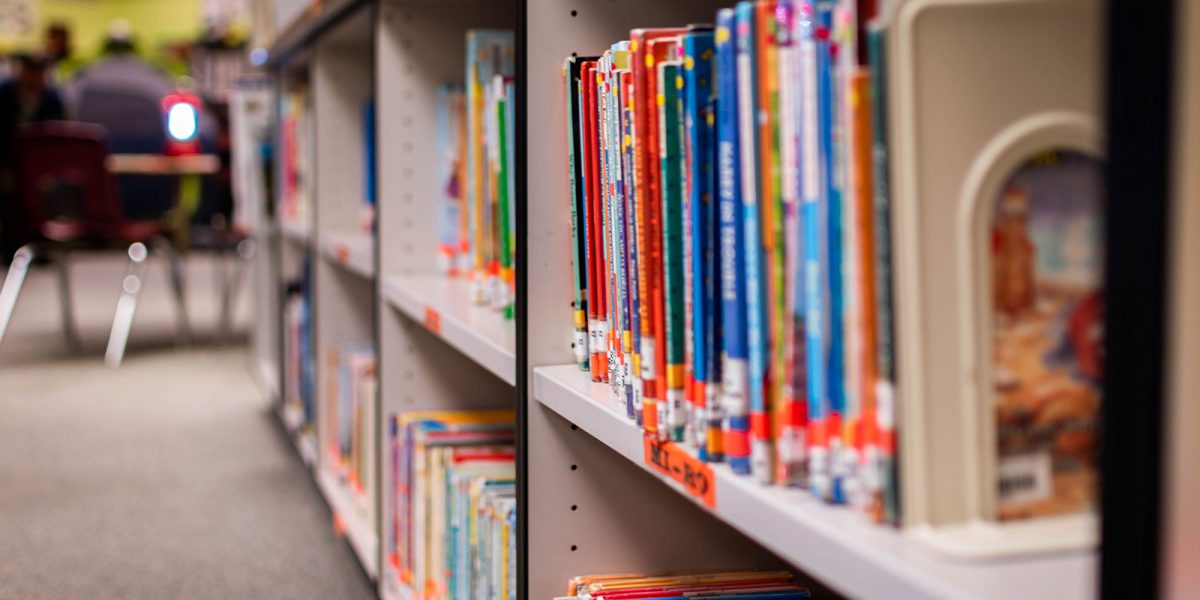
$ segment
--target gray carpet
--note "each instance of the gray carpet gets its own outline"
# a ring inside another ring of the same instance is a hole
[[[120,262],[90,259],[75,267],[76,301],[87,348],[79,355],[65,354],[59,333],[57,299],[49,273],[33,273],[9,335],[0,352],[0,599],[229,598],[355,599],[375,596],[347,544],[333,533],[330,515],[314,485],[273,420],[267,403],[250,376],[245,348],[199,346],[186,352],[171,348],[173,322],[163,277],[150,277],[134,327],[126,364],[116,371],[102,366],[101,355],[121,270]],[[211,290],[193,294],[197,329],[211,328]],[[208,281],[198,260],[190,273],[198,291]]]

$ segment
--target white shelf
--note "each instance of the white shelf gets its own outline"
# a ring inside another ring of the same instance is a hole
[[[312,235],[312,228],[308,224],[304,223],[281,219],[279,223],[280,232],[284,238],[300,245],[308,245]]]
[[[1049,555],[997,562],[960,562],[937,556],[908,535],[896,529],[873,523],[851,508],[827,505],[799,490],[762,486],[720,464],[713,464],[716,504],[711,509],[696,500],[697,504],[815,578],[852,597],[873,598],[955,599],[1048,598],[1063,600],[1094,598],[1097,559],[1092,551]],[[682,486],[645,465],[642,430],[616,411],[617,401],[611,398],[608,385],[593,383],[575,364],[540,368],[534,371],[534,394],[537,400],[685,496]]]
[[[375,581],[378,577],[378,539],[377,532],[373,531],[370,522],[370,516],[365,506],[355,498],[351,492],[338,480],[337,476],[323,469],[318,469],[317,482],[333,513],[335,524],[340,522],[340,526],[371,579]]]
[[[467,282],[435,275],[411,276],[384,275],[381,282],[382,294],[388,303],[412,319],[425,324],[427,328],[465,355],[511,385],[515,385],[515,328],[513,320],[505,320],[500,313],[488,307],[474,305],[468,300]]]
[[[373,278],[375,274],[374,249],[374,238],[369,234],[360,232],[356,233],[329,232],[320,234],[320,249],[323,256],[332,263],[342,267],[351,272],[366,278]]]

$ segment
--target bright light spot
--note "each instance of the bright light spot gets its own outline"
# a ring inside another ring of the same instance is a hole
[[[268,50],[262,47],[259,47],[252,50],[249,55],[249,60],[253,66],[260,66],[264,64],[268,57]]]
[[[187,141],[193,138],[197,131],[198,116],[194,106],[184,101],[173,105],[168,109],[167,126],[168,132],[173,139],[180,141]]]

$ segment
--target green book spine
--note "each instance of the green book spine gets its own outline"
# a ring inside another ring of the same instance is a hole
[[[660,410],[660,438],[665,432],[673,441],[682,441],[686,420],[684,389],[684,342],[685,328],[682,196],[681,181],[683,129],[679,104],[682,79],[681,65],[677,60],[658,64],[659,106],[659,134],[662,199],[664,294],[666,353],[666,403]]]

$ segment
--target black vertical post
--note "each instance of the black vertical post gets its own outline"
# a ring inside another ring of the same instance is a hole
[[[1104,387],[1101,516],[1102,540],[1099,579],[1100,598],[1158,598],[1161,514],[1164,323],[1171,137],[1174,1],[1108,0],[1107,133],[1108,137],[1106,295]]]
[[[516,213],[515,276],[516,370],[515,375],[516,437],[517,553],[517,598],[528,598],[528,565],[529,561],[528,534],[529,505],[528,496],[528,327],[528,242],[527,121],[528,77],[527,44],[527,0],[516,0],[515,63],[516,114],[515,119],[515,163]]]

